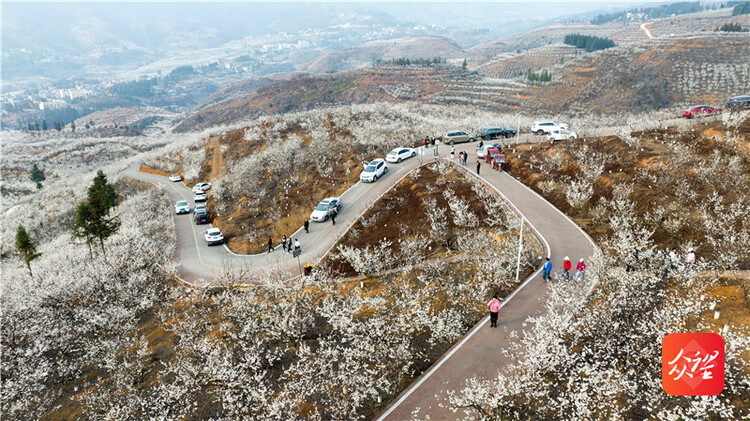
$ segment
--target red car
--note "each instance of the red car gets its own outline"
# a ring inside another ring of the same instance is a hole
[[[722,110],[721,108],[704,105],[700,105],[698,106],[694,106],[690,108],[683,111],[682,116],[689,118],[705,116],[715,114],[721,112]]]

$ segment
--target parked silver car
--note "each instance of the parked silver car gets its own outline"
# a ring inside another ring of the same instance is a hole
[[[452,130],[444,133],[442,142],[452,145],[456,143],[469,142],[474,142],[477,137],[473,134],[462,130]]]

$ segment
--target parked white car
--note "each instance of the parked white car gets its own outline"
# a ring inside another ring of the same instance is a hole
[[[178,174],[173,174],[168,178],[173,182],[177,182],[182,181],[182,177]]]
[[[194,212],[196,213],[200,213],[204,212],[207,213],[207,208],[205,204],[195,205]]]
[[[199,183],[194,186],[192,190],[195,193],[208,191],[211,187],[211,184],[209,183],[203,182],[205,183]]]
[[[208,244],[208,245],[221,244],[225,241],[222,232],[217,228],[211,228],[204,232],[204,238]]]
[[[531,128],[531,132],[540,135],[551,132],[557,129],[568,129],[568,124],[557,123],[550,121],[537,121],[532,124]]]
[[[207,200],[207,196],[205,192],[198,192],[194,194],[194,202],[203,202]]]
[[[577,139],[577,134],[566,129],[560,129],[553,130],[553,131],[547,135],[547,139],[553,142],[563,140]]]
[[[182,201],[177,201],[175,205],[175,210],[176,214],[190,213],[190,207],[187,201],[181,200]]]
[[[341,203],[340,198],[329,197],[323,200],[318,204],[310,216],[310,221],[321,222],[327,221],[334,209],[338,213],[341,207]]]
[[[399,163],[403,161],[416,155],[416,150],[409,148],[398,148],[393,150],[386,156],[385,160],[388,162],[392,162]]]
[[[360,176],[360,180],[364,182],[375,182],[379,178],[383,176],[388,171],[388,167],[383,159],[375,159],[365,164],[365,167]]]

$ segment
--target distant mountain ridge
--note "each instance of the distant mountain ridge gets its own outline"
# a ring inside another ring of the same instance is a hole
[[[464,54],[461,48],[454,42],[448,38],[436,36],[426,36],[422,37],[410,37],[386,40],[378,40],[365,43],[358,46],[332,52],[313,60],[301,69],[302,71],[314,73],[353,70],[373,65],[378,59],[387,60],[401,58],[407,58],[411,59],[440,57],[445,58],[458,58]]]

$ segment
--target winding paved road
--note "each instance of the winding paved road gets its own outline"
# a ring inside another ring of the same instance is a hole
[[[299,274],[299,266],[317,262],[364,212],[370,206],[410,171],[421,164],[420,155],[400,163],[388,163],[389,171],[375,183],[366,183],[358,182],[341,195],[342,207],[334,225],[329,221],[322,223],[311,222],[308,234],[301,228],[290,237],[300,240],[302,251],[299,262],[279,246],[280,239],[274,239],[277,245],[273,252],[254,255],[238,255],[233,253],[225,246],[208,246],[203,238],[203,233],[210,225],[196,225],[192,219],[192,214],[175,215],[175,224],[177,235],[177,248],[180,265],[180,277],[186,283],[195,286],[219,286],[216,279],[224,268],[241,268],[254,271],[267,270],[293,277]],[[170,182],[167,177],[153,174],[140,172],[138,167],[131,167],[123,172],[128,177],[166,187],[172,203],[185,199],[194,208],[192,189],[180,182]],[[425,161],[433,156],[424,156]]]
[[[486,316],[429,369],[405,390],[378,416],[377,420],[406,420],[414,418],[415,410],[419,419],[447,420],[460,418],[461,414],[450,411],[444,398],[447,390],[460,390],[467,380],[475,376],[493,377],[501,367],[507,367],[509,362],[499,350],[509,348],[511,339],[508,333],[521,330],[527,319],[541,310],[547,293],[538,270],[528,278],[508,297],[503,301],[498,322],[500,329],[489,329]],[[521,214],[541,239],[553,263],[555,272],[560,270],[563,257],[568,256],[575,262],[581,257],[588,258],[596,248],[593,241],[576,225],[553,205],[506,173],[493,170],[482,160],[480,175],[476,175],[476,143],[457,145],[457,151],[467,151],[470,158],[465,171],[478,177],[508,201],[517,213]],[[243,265],[249,269],[271,270],[294,276],[299,272],[297,261],[278,247],[271,253],[248,256],[235,255],[224,247],[208,247],[201,237],[206,226],[196,226],[189,215],[175,215],[175,221],[178,239],[178,249],[182,280],[194,285],[211,285],[214,278],[225,265]],[[291,237],[300,239],[303,251],[301,263],[315,262],[323,256],[358,218],[379,198],[414,168],[433,159],[433,149],[424,150],[423,161],[416,157],[399,164],[389,164],[390,172],[379,181],[371,184],[357,183],[341,195],[343,206],[335,227],[329,223],[311,223],[310,234],[298,231]],[[137,168],[129,168],[124,175],[149,182],[168,186],[169,196],[173,201],[186,200],[192,204],[192,191],[182,183],[170,183],[166,177],[139,172]],[[521,136],[521,141],[542,142],[545,138],[540,136]],[[447,157],[451,147],[442,144],[440,148],[441,156]],[[616,128],[596,130],[596,135],[615,132]],[[684,120],[674,120],[675,125],[690,124]]]
[[[460,390],[467,380],[475,376],[494,377],[500,367],[505,367],[509,361],[501,355],[500,350],[509,348],[510,339],[508,334],[513,331],[520,331],[527,318],[542,309],[547,287],[541,283],[541,276],[538,270],[502,302],[497,329],[490,329],[487,316],[472,329],[437,362],[408,388],[379,416],[377,420],[412,420],[414,411],[419,409],[418,417],[422,419],[443,420],[460,418],[460,414],[452,412],[444,399],[447,390]],[[575,262],[580,258],[587,258],[593,254],[595,245],[583,231],[555,207],[530,189],[506,173],[494,170],[483,161],[479,177],[509,201],[515,209],[525,217],[545,244],[554,266],[553,273],[561,270],[563,257],[568,256]],[[461,145],[455,149],[467,151],[472,159],[467,162],[466,170],[476,176],[476,164],[475,145]]]

